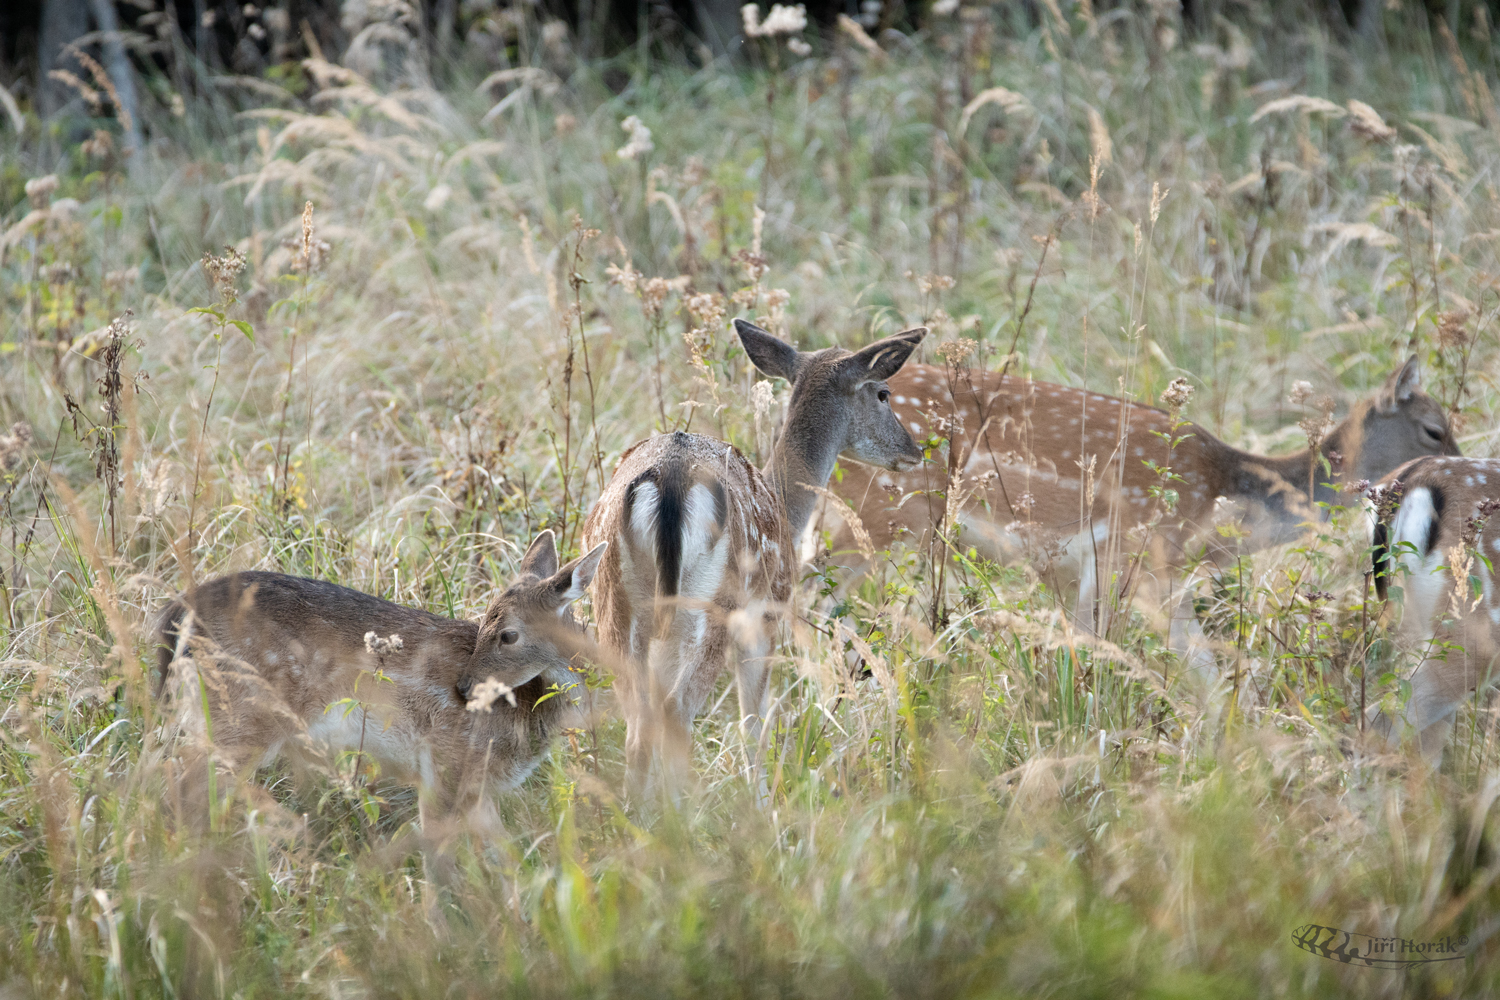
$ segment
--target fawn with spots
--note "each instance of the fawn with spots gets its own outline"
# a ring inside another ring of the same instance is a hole
[[[417,785],[422,821],[472,806],[486,781],[499,791],[517,787],[543,758],[573,703],[571,660],[588,642],[568,610],[591,583],[604,551],[604,543],[559,569],[552,531],[542,531],[524,554],[516,581],[491,601],[481,622],[457,620],[398,604],[328,582],[268,572],[241,572],[218,577],[176,597],[157,619],[158,693],[170,685],[180,709],[234,767],[265,765],[283,753],[298,762],[323,753],[357,752],[374,759],[386,774]],[[492,705],[470,700],[488,694]]]
[[[924,543],[951,512],[957,547],[1000,562],[1032,561],[1058,593],[1076,592],[1072,618],[1081,629],[1104,631],[1106,597],[1134,593],[1149,608],[1168,607],[1172,648],[1187,653],[1199,635],[1190,589],[1177,582],[1183,568],[1201,555],[1217,566],[1232,564],[1236,554],[1294,540],[1326,515],[1318,503],[1337,504],[1339,483],[1380,477],[1413,457],[1458,454],[1443,408],[1420,388],[1420,368],[1413,356],[1320,441],[1317,455],[1309,448],[1286,456],[1262,457],[1234,448],[1193,423],[1176,426],[1167,411],[1114,397],[992,372],[910,365],[891,381],[895,414],[920,440],[944,431],[935,424],[950,421],[952,478],[940,462],[910,472],[892,473],[850,467],[837,488],[864,524],[877,550],[903,536]],[[829,504],[825,511],[837,554],[851,551],[854,535]],[[1226,515],[1238,521],[1239,541],[1229,540],[1214,529]],[[1213,662],[1206,648],[1193,648],[1190,658],[1205,677]],[[1170,512],[1152,487],[1176,491],[1178,501]],[[1171,470],[1168,479],[1147,463]]]
[[[779,620],[787,610],[798,564],[794,543],[812,514],[818,498],[811,488],[824,487],[839,455],[897,471],[914,469],[923,455],[891,409],[887,380],[898,372],[927,331],[922,327],[888,337],[853,353],[835,347],[806,354],[750,323],[735,319],[735,328],[751,362],[762,374],[791,382],[789,410],[766,469],[757,471],[736,448],[718,439],[680,432],[657,435],[628,449],[583,528],[586,543],[612,543],[594,583],[594,608],[601,645],[617,653],[615,685],[627,725],[627,775],[633,796],[650,795],[659,780],[674,796],[688,778],[692,726],[733,649],[742,728],[758,781],[760,729],[767,713],[767,659]]]
[[[1400,620],[1394,632],[1398,649],[1417,655],[1418,663],[1409,676],[1410,696],[1398,714],[1371,708],[1371,730],[1395,745],[1409,729],[1426,761],[1438,765],[1457,709],[1469,693],[1486,688],[1494,678],[1500,651],[1500,593],[1492,566],[1500,562],[1500,524],[1492,516],[1500,510],[1500,460],[1436,457],[1409,462],[1388,476],[1373,492],[1376,510],[1373,528],[1374,575],[1377,594],[1392,615],[1391,591],[1400,591]]]

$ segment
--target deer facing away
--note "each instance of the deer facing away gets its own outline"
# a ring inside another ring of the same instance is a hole
[[[1488,685],[1494,678],[1500,656],[1500,592],[1492,565],[1500,565],[1500,479],[1500,460],[1443,457],[1418,460],[1402,466],[1379,484],[1385,503],[1399,504],[1394,511],[1379,509],[1373,528],[1374,573],[1378,597],[1387,601],[1393,589],[1401,590],[1400,622],[1394,633],[1399,650],[1418,655],[1418,664],[1410,675],[1411,695],[1398,715],[1371,709],[1371,729],[1394,745],[1409,727],[1430,765],[1439,764],[1455,713],[1470,692]],[[1471,591],[1471,577],[1479,581],[1478,593]]]
[[[835,347],[806,354],[750,323],[735,319],[735,328],[750,360],[762,374],[792,383],[788,412],[767,467],[758,472],[735,447],[717,439],[680,432],[657,435],[628,449],[584,527],[586,544],[612,542],[594,582],[594,608],[601,644],[618,655],[615,684],[627,725],[627,775],[633,796],[650,793],[659,779],[673,795],[687,779],[692,725],[733,649],[742,727],[757,774],[760,729],[767,712],[767,660],[778,621],[787,608],[798,565],[794,541],[806,525],[818,498],[809,487],[824,487],[839,455],[899,471],[917,466],[923,455],[891,409],[887,380],[900,369],[927,331],[922,327],[888,337],[853,353]]]
[[[567,609],[588,587],[603,554],[604,544],[559,569],[552,531],[541,532],[524,555],[517,580],[490,603],[481,622],[458,620],[404,606],[328,582],[266,572],[244,572],[218,577],[176,597],[159,616],[156,628],[161,689],[171,677],[178,706],[236,768],[267,763],[284,753],[296,760],[317,753],[362,752],[380,763],[383,773],[418,785],[422,820],[472,805],[487,778],[498,791],[517,787],[540,762],[573,703],[571,657],[586,648],[586,638]],[[481,710],[470,710],[470,700],[488,682],[512,693]]]
[[[898,418],[921,439],[944,432],[937,424],[951,420],[952,472],[937,462],[903,474],[850,467],[837,490],[854,509],[880,550],[901,535],[922,542],[953,506],[959,546],[1003,563],[1030,559],[1060,594],[1075,588],[1074,623],[1091,631],[1113,581],[1118,593],[1134,592],[1158,608],[1185,566],[1201,553],[1220,566],[1242,552],[1294,540],[1325,515],[1317,502],[1337,502],[1340,481],[1374,480],[1414,457],[1458,454],[1442,406],[1420,389],[1420,369],[1414,356],[1389,376],[1375,396],[1361,402],[1321,441],[1320,452],[1333,469],[1330,477],[1309,448],[1286,456],[1264,457],[1240,451],[1190,422],[1173,432],[1170,415],[1160,409],[1078,389],[993,373],[910,364],[890,382]],[[1172,647],[1184,652],[1197,629],[1189,591],[1179,586],[1179,597],[1170,605]],[[852,549],[851,528],[825,507],[836,553]],[[1213,530],[1227,503],[1244,534],[1237,546]],[[1125,575],[1142,543],[1132,531],[1142,524],[1154,524],[1133,582]],[[1176,510],[1169,513],[1151,490],[1158,485],[1178,492]],[[1147,461],[1168,467],[1180,479],[1162,480]],[[1192,657],[1202,673],[1213,659],[1202,650]]]

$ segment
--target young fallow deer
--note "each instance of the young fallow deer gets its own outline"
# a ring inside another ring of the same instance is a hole
[[[922,327],[891,336],[852,353],[835,347],[806,354],[750,323],[735,319],[735,328],[750,360],[762,374],[792,383],[788,413],[767,467],[758,472],[736,448],[720,440],[682,432],[657,435],[628,449],[584,527],[586,543],[612,543],[594,583],[594,607],[601,645],[618,653],[615,684],[627,725],[627,776],[633,797],[651,794],[658,772],[668,794],[677,794],[688,776],[691,724],[702,708],[733,645],[742,727],[757,778],[760,728],[767,712],[767,659],[778,620],[787,608],[798,564],[794,542],[812,514],[818,497],[809,487],[823,488],[839,456],[901,472],[917,466],[923,455],[891,409],[887,381],[900,369],[927,331]]]
[[[559,569],[552,531],[542,531],[524,554],[516,582],[491,601],[481,622],[458,620],[393,603],[333,583],[268,572],[242,572],[218,577],[176,597],[156,620],[160,693],[172,677],[173,694],[190,728],[198,726],[232,767],[264,765],[284,753],[295,760],[347,752],[369,754],[386,775],[418,785],[421,822],[473,806],[487,779],[496,791],[517,787],[543,758],[574,700],[571,658],[588,647],[584,632],[567,610],[592,582],[606,545],[601,544]]]
[[[1100,626],[1108,591],[1134,592],[1149,606],[1169,606],[1171,646],[1189,657],[1204,681],[1211,680],[1212,655],[1201,645],[1189,591],[1178,579],[1181,569],[1201,554],[1217,565],[1233,564],[1235,554],[1291,541],[1326,514],[1316,503],[1338,503],[1338,483],[1377,478],[1415,457],[1458,452],[1442,407],[1421,390],[1418,361],[1413,356],[1323,438],[1316,458],[1309,448],[1286,456],[1262,457],[1236,449],[1191,422],[1175,429],[1164,410],[1083,390],[992,373],[910,364],[890,382],[896,415],[920,439],[952,435],[952,476],[941,461],[897,474],[850,467],[836,490],[853,507],[879,550],[901,535],[921,543],[952,508],[959,546],[1002,563],[1030,559],[1061,594],[1077,586],[1074,623],[1088,632]],[[837,555],[852,550],[852,532],[830,505],[823,509]],[[1214,530],[1226,515],[1238,518],[1241,536],[1237,543]],[[1176,510],[1168,512],[1152,487],[1176,491]],[[1133,582],[1125,577],[1136,553],[1142,553]],[[1147,462],[1169,468],[1175,478],[1163,479]],[[1144,541],[1134,529],[1153,522]],[[1175,585],[1176,600],[1162,602]]]
[[[1371,708],[1371,730],[1396,745],[1408,729],[1415,734],[1422,756],[1434,767],[1439,764],[1455,712],[1470,692],[1488,685],[1495,677],[1500,657],[1500,592],[1493,567],[1500,564],[1500,522],[1492,516],[1500,510],[1500,460],[1436,457],[1409,462],[1384,479],[1375,493],[1376,516],[1373,527],[1374,575],[1378,597],[1385,602],[1394,587],[1401,591],[1400,621],[1395,632],[1398,649],[1418,655],[1418,664],[1410,676],[1411,695],[1397,716]]]

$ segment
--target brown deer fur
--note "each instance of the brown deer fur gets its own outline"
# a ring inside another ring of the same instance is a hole
[[[171,676],[177,704],[231,763],[240,767],[267,763],[285,751],[295,758],[318,753],[362,752],[378,762],[384,774],[418,784],[425,819],[433,805],[442,813],[472,801],[486,776],[497,790],[513,789],[530,774],[545,753],[573,703],[571,658],[586,647],[586,638],[567,610],[589,584],[603,554],[603,544],[558,570],[552,533],[544,530],[525,553],[516,582],[492,600],[481,622],[458,620],[397,604],[329,582],[265,572],[243,572],[215,578],[176,598],[159,616],[156,628],[161,688]],[[515,704],[502,697],[486,711],[468,709],[472,689],[491,678],[513,689]]]
[[[896,469],[912,468],[922,454],[892,413],[885,381],[899,369],[927,331],[920,329],[900,333],[853,353],[836,348],[804,354],[757,327],[736,319],[735,327],[751,361],[764,375],[787,379],[793,385],[787,417],[766,470],[758,472],[733,445],[704,436],[679,432],[657,435],[627,451],[584,526],[586,542],[613,542],[594,583],[594,606],[601,644],[619,654],[615,684],[627,723],[627,768],[633,792],[644,792],[658,771],[671,793],[686,779],[692,726],[734,646],[741,717],[753,761],[757,761],[760,725],[766,714],[767,658],[777,621],[787,608],[797,567],[794,542],[813,511],[817,496],[806,487],[823,487],[839,455]]]
[[[1191,422],[1177,429],[1169,446],[1170,416],[1163,410],[1091,392],[992,372],[909,365],[890,380],[895,413],[919,440],[953,435],[954,479],[942,458],[904,474],[853,467],[846,469],[836,491],[854,508],[879,550],[903,537],[922,545],[944,515],[950,493],[957,495],[957,545],[1001,562],[1029,559],[1060,592],[1076,587],[1075,622],[1085,628],[1095,627],[1095,604],[1108,595],[1112,582],[1118,593],[1171,587],[1180,568],[1202,554],[1216,562],[1233,562],[1234,554],[1296,539],[1325,515],[1315,502],[1338,503],[1338,483],[1379,477],[1404,462],[1423,455],[1458,453],[1441,405],[1420,390],[1420,372],[1414,356],[1388,378],[1378,394],[1356,405],[1319,445],[1333,472],[1325,472],[1309,450],[1271,458],[1237,450]],[[858,565],[851,531],[831,509],[824,509],[822,526],[833,532],[835,557]],[[1144,543],[1132,530],[1157,518],[1137,580],[1124,579],[1125,566]],[[1237,549],[1213,528],[1227,505],[1245,533]],[[1182,629],[1191,630],[1192,608],[1184,597],[1173,609],[1174,647],[1184,648]],[[1171,514],[1150,490],[1158,484],[1179,494]],[[1146,462],[1168,467],[1178,479],[1162,482]]]

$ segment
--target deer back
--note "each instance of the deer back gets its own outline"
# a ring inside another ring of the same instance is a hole
[[[594,610],[601,646],[639,655],[674,607],[717,607],[724,613],[758,599],[782,604],[788,599],[795,569],[793,547],[779,499],[760,472],[733,446],[713,438],[680,432],[656,435],[626,452],[584,525],[585,544],[610,543],[594,583]]]
[[[910,364],[890,380],[895,411],[920,441],[952,437],[952,453],[906,474],[845,466],[838,491],[855,510],[879,550],[899,537],[920,538],[951,509],[964,521],[995,538],[998,526],[1015,526],[1047,536],[1071,536],[1090,529],[1101,539],[1154,519],[1169,556],[1182,558],[1194,537],[1204,537],[1214,523],[1220,498],[1232,501],[1249,536],[1243,548],[1252,549],[1296,538],[1304,523],[1323,516],[1315,501],[1337,499],[1329,485],[1356,469],[1362,478],[1377,478],[1400,463],[1422,455],[1457,451],[1439,405],[1421,390],[1414,358],[1390,377],[1380,392],[1359,404],[1323,441],[1332,472],[1313,462],[1311,450],[1275,457],[1256,456],[1233,448],[1191,421],[1174,427],[1167,411],[1099,393],[995,373]],[[1173,510],[1152,489],[1176,493]],[[1222,544],[1213,537],[1210,555]]]

